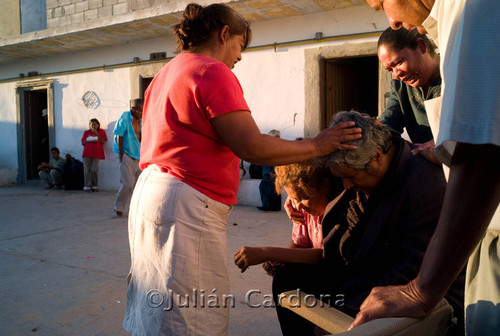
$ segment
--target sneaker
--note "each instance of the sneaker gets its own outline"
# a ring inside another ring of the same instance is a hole
[[[49,185],[44,188],[45,190],[49,189],[53,189],[54,187],[54,185]]]
[[[83,189],[85,191],[91,191],[91,187],[87,186],[84,186]]]
[[[61,186],[59,185],[54,185],[52,189],[56,189],[56,190],[61,188]]]
[[[96,186],[92,186],[92,188],[91,188],[93,192],[97,192],[98,191],[98,187]]]

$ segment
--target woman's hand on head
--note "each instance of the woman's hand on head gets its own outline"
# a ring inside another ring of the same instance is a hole
[[[339,148],[355,149],[357,147],[350,145],[343,145],[342,142],[358,139],[361,137],[361,129],[353,127],[355,122],[347,122],[339,124],[323,131],[312,140],[294,141],[282,139],[261,133],[249,111],[233,111],[210,119],[210,121],[217,132],[230,149],[239,157],[248,162],[275,166],[280,165],[298,162],[320,156],[326,155]]]
[[[357,127],[352,127],[356,124],[351,121],[343,122],[336,125],[328,128],[324,130],[313,139],[320,156],[326,155],[336,150],[341,149],[348,149],[353,150],[357,147],[353,145],[342,144],[346,142],[359,139],[362,137],[361,131],[362,132],[361,128]]]

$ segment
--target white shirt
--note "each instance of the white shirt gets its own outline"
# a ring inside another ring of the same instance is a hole
[[[436,0],[429,17],[422,24],[438,45],[441,52],[440,70],[442,75],[442,96],[425,102],[430,125],[436,142],[436,155],[444,164],[449,165],[457,142],[476,144],[492,144],[500,146],[500,37],[497,26],[500,21],[500,3],[496,0]],[[500,211],[498,207],[489,228],[500,231]]]

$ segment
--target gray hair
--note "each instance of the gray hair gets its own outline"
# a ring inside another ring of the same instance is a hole
[[[272,135],[271,136],[280,138],[281,136],[281,134],[279,130],[274,129],[270,131],[269,130],[268,135]]]
[[[335,114],[329,127],[331,127],[342,122],[351,121],[355,121],[355,127],[362,128],[362,138],[343,143],[357,146],[357,150],[340,149],[325,157],[325,163],[328,167],[333,166],[345,166],[359,170],[364,170],[369,173],[369,163],[375,156],[379,147],[383,153],[387,153],[393,146],[392,135],[391,131],[385,126],[379,123],[377,120],[367,117],[356,111],[345,111]]]

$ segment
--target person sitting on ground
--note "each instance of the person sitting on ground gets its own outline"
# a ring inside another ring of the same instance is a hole
[[[244,272],[249,266],[263,263],[264,268],[269,275],[274,275],[277,266],[287,263],[319,263],[323,252],[323,238],[321,228],[321,222],[327,204],[343,190],[341,181],[331,175],[328,169],[321,165],[318,159],[299,163],[276,167],[275,189],[280,195],[282,187],[288,195],[288,197],[294,204],[296,209],[301,213],[304,224],[293,223],[292,238],[287,247],[243,247],[234,254],[234,263]]]
[[[412,155],[411,151],[414,147],[374,119],[368,118],[357,112],[337,112],[331,126],[347,121],[354,121],[362,130],[363,138],[349,143],[357,146],[356,150],[349,152],[341,150],[327,156],[324,161],[334,176],[341,178],[346,190],[330,204],[322,222],[324,245],[322,259],[318,265],[289,264],[278,270],[273,280],[273,294],[278,304],[278,294],[291,290],[300,290],[326,300],[331,305],[349,315],[354,317],[373,287],[394,284],[404,284],[415,277],[420,267],[424,253],[437,224],[446,186],[443,169],[418,155]],[[315,328],[313,324],[277,304],[278,317],[284,335],[313,335]],[[457,318],[463,318],[463,277],[455,281],[446,298],[454,308]],[[463,332],[463,324],[459,323],[452,334]]]
[[[281,196],[276,192],[275,187],[275,183],[276,175],[274,166],[262,165],[262,179],[259,185],[259,189],[261,198],[262,206],[257,208],[258,210],[265,211],[281,211]],[[279,138],[281,137],[280,130],[272,129],[268,134],[268,135]]]
[[[59,149],[56,146],[50,149],[51,157],[49,163],[43,162],[38,166],[39,174],[40,179],[49,185],[44,189],[59,189],[63,184],[63,180],[62,176],[64,168],[66,161],[60,155]]]
[[[64,168],[63,179],[65,190],[81,190],[84,184],[84,167],[83,163],[79,160],[74,158],[71,154],[67,153],[66,156],[66,162]]]
[[[441,80],[439,67],[440,55],[436,53],[435,47],[425,34],[421,34],[415,29],[410,31],[403,28],[395,30],[389,27],[383,32],[378,41],[378,57],[381,63],[393,77],[391,84],[391,91],[385,108],[380,118],[380,122],[400,134],[406,129],[410,139],[416,147],[412,151],[412,155],[420,154],[436,164],[441,164],[435,157],[433,136],[423,101],[441,96]]]

